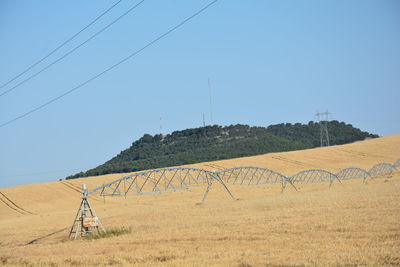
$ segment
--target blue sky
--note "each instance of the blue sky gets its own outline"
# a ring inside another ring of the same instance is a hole
[[[344,121],[364,130],[384,136],[400,132],[399,108],[400,90],[400,2],[396,0],[309,1],[261,0],[245,1],[221,0],[206,11],[170,35],[105,75],[58,101],[26,117],[0,128],[0,187],[57,180],[71,174],[94,167],[110,159],[146,133],[158,134],[162,116],[164,134],[177,130],[202,126],[204,112],[206,123],[210,124],[208,77],[211,81],[213,100],[213,120],[215,124],[226,125],[239,123],[260,126],[286,122],[307,122],[314,119],[316,111],[330,110],[333,119]],[[211,1],[146,0],[143,4],[100,35],[48,70],[0,98],[0,124],[34,108],[72,88],[142,47],[203,7]],[[1,0],[0,8],[0,84],[4,83],[36,61],[81,29],[115,2],[102,0],[90,1],[37,1]],[[34,73],[82,42],[139,1],[124,0],[110,12],[72,41],[26,75]],[[0,94],[24,78],[23,77],[0,90]]]

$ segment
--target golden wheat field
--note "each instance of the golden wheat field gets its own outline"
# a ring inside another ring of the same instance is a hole
[[[68,240],[68,233],[81,200],[80,186],[85,182],[90,189],[124,176],[124,174],[116,174],[73,180],[20,186],[0,189],[0,265],[15,266],[238,266],[400,266],[400,172],[374,178],[365,185],[361,179],[345,181],[341,184],[335,183],[330,187],[325,183],[302,186],[298,192],[289,187],[281,194],[280,185],[244,186],[227,184],[238,200],[231,200],[220,185],[213,186],[204,205],[196,205],[202,198],[206,186],[201,186],[182,191],[153,195],[108,198],[90,197],[90,201],[106,229],[117,227],[132,228],[129,234],[94,240],[81,239],[73,241]],[[217,170],[238,166],[255,166],[268,168],[289,176],[304,169],[319,168],[335,172],[347,167],[359,167],[367,169],[380,162],[394,163],[400,156],[400,134],[346,145],[291,152],[271,154],[191,165],[210,170]]]

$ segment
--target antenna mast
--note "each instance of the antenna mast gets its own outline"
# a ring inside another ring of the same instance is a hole
[[[210,111],[210,124],[213,125],[213,117],[212,102],[212,92],[211,87],[210,78],[208,78],[209,95]]]
[[[162,117],[160,117],[160,133],[162,136],[162,128],[163,130],[162,125]]]

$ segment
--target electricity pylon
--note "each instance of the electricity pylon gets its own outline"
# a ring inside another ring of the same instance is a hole
[[[328,129],[328,125],[329,117],[330,113],[328,111],[321,113],[317,112],[315,115],[318,122],[320,126],[320,145],[321,147],[326,146],[330,146],[329,136]]]

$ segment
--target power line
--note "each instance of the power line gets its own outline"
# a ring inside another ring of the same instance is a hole
[[[0,94],[0,97],[6,94],[25,83],[43,72],[62,60],[93,39],[110,27],[129,13],[135,9],[146,0],[142,0],[129,9],[117,18],[87,39],[83,42],[78,45],[71,50],[66,53],[37,72],[28,77],[9,89]]]
[[[6,86],[27,72],[46,59],[57,51],[71,41],[77,36],[88,28],[110,11],[121,2],[123,1],[121,0],[120,0],[114,4],[102,13],[87,25],[79,31],[73,35],[46,55],[31,65],[26,69],[11,79],[7,82],[0,86],[0,89]]]
[[[219,0],[214,0],[201,9],[196,12],[192,15],[181,22],[166,32],[150,42],[138,50],[137,50],[118,62],[99,73],[91,78],[71,89],[58,96],[43,104],[27,112],[8,121],[2,124],[0,124],[0,128],[5,126],[13,122],[29,115],[60,99],[65,96],[82,87],[103,75],[115,68],[121,64],[127,61],[141,52],[152,45],[182,26],[192,19],[198,15],[203,12],[217,2]]]

